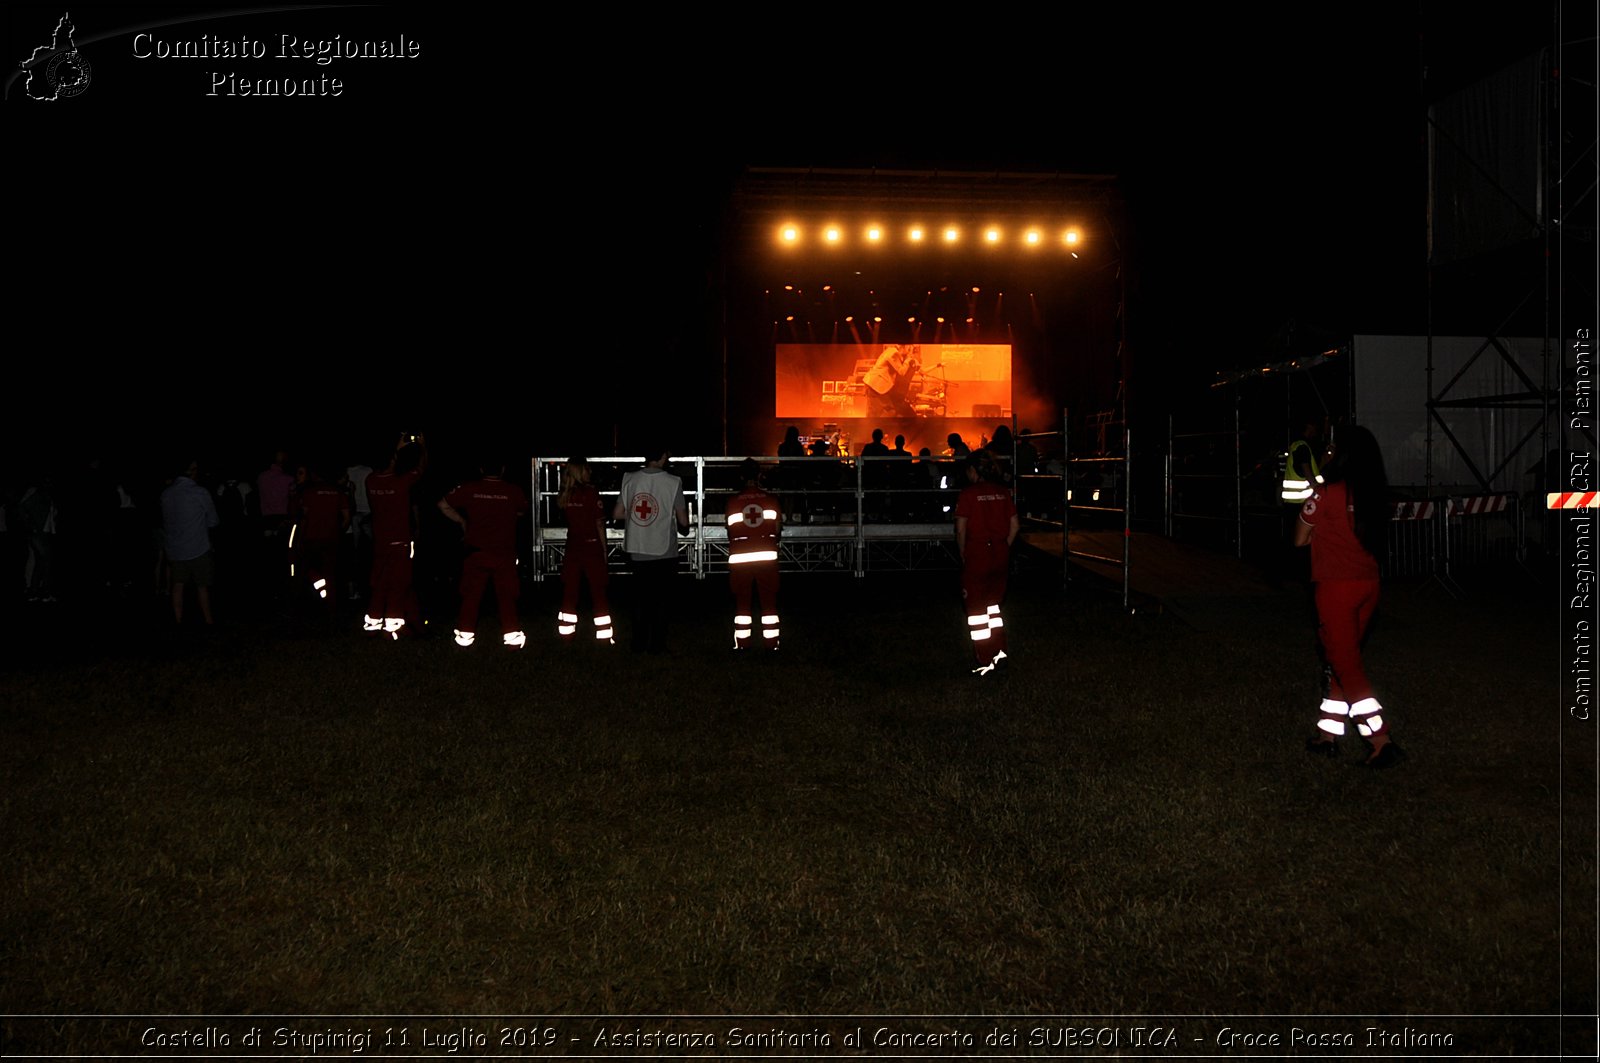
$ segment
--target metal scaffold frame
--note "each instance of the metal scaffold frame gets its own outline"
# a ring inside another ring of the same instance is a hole
[[[960,459],[946,457],[915,462],[893,457],[789,458],[755,456],[769,475],[780,481],[765,487],[784,501],[785,515],[778,560],[782,571],[847,573],[860,579],[873,571],[927,571],[959,568],[952,516],[961,485],[955,475]],[[1020,513],[1039,499],[1025,485],[1049,481],[1064,518],[1058,522],[1047,516],[1025,516],[1030,527],[1060,527],[1064,585],[1068,582],[1073,558],[1115,565],[1119,571],[1123,604],[1128,605],[1131,531],[1127,492],[1132,473],[1130,433],[1123,431],[1123,456],[1071,456],[1063,411],[1061,472],[1014,476],[1012,488]],[[726,571],[727,543],[722,504],[742,487],[735,480],[744,456],[690,456],[674,460],[674,471],[682,476],[691,529],[682,539],[689,573],[700,579]],[[529,470],[532,505],[532,579],[537,582],[558,574],[565,555],[567,530],[556,521],[559,479],[566,457],[535,457]],[[1120,558],[1071,547],[1072,512],[1118,514],[1122,546]],[[837,486],[816,486],[816,481],[787,479],[781,474],[790,468],[802,473],[840,470]],[[643,457],[588,458],[590,464],[621,473],[644,465]],[[622,530],[607,529],[607,556],[622,559]],[[1011,458],[1013,470],[1019,467],[1021,441],[1055,437],[1053,432],[1017,437]],[[1075,476],[1095,493],[1092,501],[1073,500],[1071,484]],[[1116,505],[1098,504],[1108,466]],[[618,488],[608,482],[600,484],[602,499],[615,500]],[[926,478],[907,487],[895,472]],[[871,470],[882,465],[886,474],[879,480]],[[1088,486],[1098,476],[1102,486]]]
[[[771,480],[765,487],[782,501],[785,513],[778,549],[780,569],[785,571],[847,573],[859,578],[871,571],[915,571],[958,568],[952,512],[959,490],[953,474],[957,461],[946,457],[925,462],[883,457],[791,458],[755,455]],[[674,460],[673,471],[681,476],[692,529],[680,540],[687,554],[688,571],[698,578],[726,571],[727,541],[722,504],[740,490],[738,467],[747,457],[739,456],[688,456]],[[564,457],[535,457],[531,469],[533,580],[539,581],[558,573],[565,553],[566,529],[556,522],[556,500]],[[642,457],[589,458],[590,465],[614,469],[619,483],[622,472],[643,466]],[[908,487],[891,481],[896,466],[935,479]],[[620,529],[607,529],[607,555],[620,558],[623,534]],[[614,484],[601,486],[602,499],[614,500],[619,492]],[[877,484],[869,471],[881,464],[890,475]],[[835,474],[820,480],[808,474]]]

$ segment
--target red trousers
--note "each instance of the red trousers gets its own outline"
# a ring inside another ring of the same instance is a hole
[[[414,635],[419,629],[420,611],[413,584],[413,566],[410,542],[375,543],[370,580],[371,592],[368,610],[368,617],[390,623],[397,620],[410,627]],[[385,625],[391,633],[399,627]]]
[[[1351,704],[1375,696],[1363,668],[1360,649],[1362,640],[1373,616],[1379,597],[1379,583],[1375,581],[1353,580],[1326,580],[1315,584],[1314,598],[1319,622],[1319,635],[1327,663],[1331,670],[1328,698],[1333,701]]]
[[[778,566],[776,560],[729,565],[730,588],[735,600],[735,648],[744,648],[751,643],[759,619],[763,645],[775,649],[779,642],[779,622],[776,604],[779,584]],[[758,618],[752,613],[754,595],[758,595],[764,613]]]
[[[597,542],[569,542],[562,568],[563,596],[559,619],[560,634],[569,638],[574,636],[577,623],[577,609],[583,584],[587,582],[597,632],[606,631],[604,638],[610,638],[611,619],[607,592],[608,570],[604,544]]]
[[[520,593],[516,557],[512,554],[497,554],[483,549],[467,554],[463,561],[460,591],[462,600],[457,629],[464,632],[475,632],[482,598],[487,585],[492,581],[503,634],[522,631],[515,607]]]
[[[312,592],[330,612],[334,609],[337,599],[336,563],[339,545],[338,540],[310,540],[302,538],[292,550],[298,578],[309,584]]]
[[[991,663],[1006,647],[1006,637],[1000,607],[1005,594],[1008,569],[1008,548],[1003,541],[991,543],[969,541],[965,550],[962,584],[969,632],[977,662],[981,666]]]

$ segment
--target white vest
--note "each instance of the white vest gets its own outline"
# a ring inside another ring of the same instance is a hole
[[[680,478],[663,470],[648,467],[625,474],[620,492],[626,516],[624,548],[633,557],[639,559],[672,557],[678,552],[677,529],[675,510],[682,500],[682,482]]]

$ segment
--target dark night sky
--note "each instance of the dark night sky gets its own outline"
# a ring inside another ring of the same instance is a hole
[[[485,423],[512,449],[564,452],[673,399],[662,364],[707,358],[705,276],[716,259],[716,223],[734,179],[744,165],[1118,173],[1129,201],[1142,357],[1177,360],[1202,337],[1211,352],[1265,349],[1287,320],[1344,332],[1420,330],[1425,178],[1419,72],[1426,53],[1434,85],[1485,71],[1533,50],[1549,34],[1539,15],[1419,37],[1419,12],[1372,4],[1264,20],[1199,8],[1184,16],[1135,10],[1104,17],[1073,10],[1059,29],[1031,10],[850,16],[847,24],[687,23],[701,14],[653,14],[601,34],[524,24],[502,38],[529,43],[513,69],[495,68],[478,105],[401,110],[313,101],[296,110],[175,103],[168,113],[100,113],[68,133],[34,113],[10,124],[13,143],[45,194],[14,198],[9,229],[37,249],[10,293],[26,313],[8,354],[8,453],[63,453],[65,448],[156,450],[191,441],[227,462],[284,438],[301,446],[340,446],[417,425],[440,435],[479,436]],[[682,452],[715,437],[715,426],[690,425]]]

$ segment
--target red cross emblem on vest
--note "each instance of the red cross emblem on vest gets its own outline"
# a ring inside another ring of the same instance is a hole
[[[653,523],[660,511],[660,504],[648,493],[642,492],[636,495],[632,508],[636,523],[642,526],[647,526]]]

